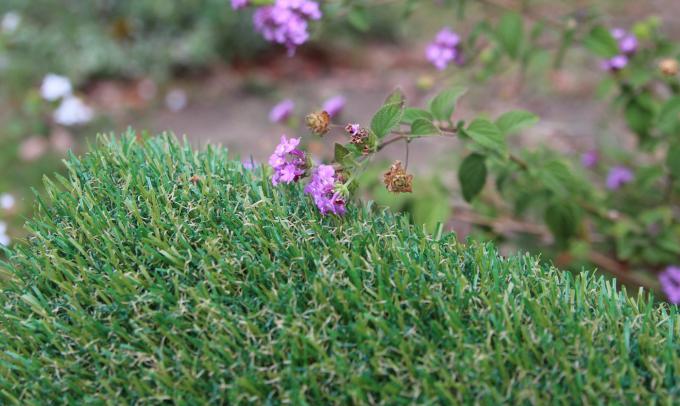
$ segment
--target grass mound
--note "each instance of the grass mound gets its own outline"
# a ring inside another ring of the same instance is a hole
[[[528,255],[502,259],[489,244],[459,245],[453,235],[428,236],[399,216],[353,207],[344,219],[319,216],[299,186],[273,188],[260,169],[248,170],[221,150],[211,149],[198,153],[166,136],[139,142],[128,135],[117,141],[109,140],[84,158],[68,158],[69,177],[47,181],[48,201],[39,201],[36,217],[27,223],[32,237],[12,251],[0,277],[0,397],[3,403],[119,403],[171,401],[188,404],[229,402],[308,403],[558,403],[670,403],[680,395],[679,316],[677,308],[655,303],[641,292],[634,299],[618,292],[609,282],[586,273],[576,276],[547,267]]]

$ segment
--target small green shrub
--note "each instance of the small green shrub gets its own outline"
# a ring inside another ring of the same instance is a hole
[[[321,217],[298,186],[273,188],[260,167],[249,171],[217,148],[198,153],[166,136],[140,142],[130,135],[111,141],[81,158],[68,158],[68,177],[47,181],[48,201],[39,201],[35,218],[27,222],[32,237],[14,247],[0,277],[0,396],[4,403],[120,403],[173,401],[184,404],[211,403],[434,403],[670,403],[680,395],[679,318],[677,308],[655,302],[641,291],[635,298],[617,291],[612,283],[590,273],[575,275],[559,271],[529,256],[502,257],[486,244],[460,245],[451,234],[431,236],[406,222],[407,218],[352,205],[344,218]]]

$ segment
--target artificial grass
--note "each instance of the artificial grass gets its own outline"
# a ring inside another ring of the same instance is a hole
[[[40,201],[34,218],[27,222],[32,237],[9,253],[0,282],[0,398],[3,403],[125,403],[173,401],[180,404],[217,403],[428,403],[674,403],[680,394],[679,318],[677,308],[655,302],[644,293],[630,298],[593,273],[574,275],[554,269],[527,255],[503,258],[488,244],[459,244],[453,235],[430,236],[398,215],[354,206],[345,218],[321,217],[299,186],[273,188],[261,169],[248,170],[221,150],[210,148],[200,154],[166,136],[140,141],[130,135],[107,141],[82,158],[68,158],[68,177],[47,181],[48,201]]]

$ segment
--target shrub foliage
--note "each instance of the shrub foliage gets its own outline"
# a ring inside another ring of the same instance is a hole
[[[218,148],[198,153],[166,136],[144,140],[128,135],[118,140],[109,139],[83,158],[68,158],[68,178],[47,179],[47,198],[38,202],[37,215],[26,223],[32,236],[9,252],[0,281],[0,398],[6,403],[156,402],[166,400],[189,404],[202,402],[385,403],[485,403],[654,402],[669,403],[680,394],[679,318],[677,308],[658,303],[640,291],[635,298],[618,291],[611,282],[590,273],[575,275],[557,270],[527,255],[504,258],[487,244],[461,245],[452,234],[429,235],[400,216],[363,207],[349,207],[346,218],[321,217],[297,185],[273,189],[261,166],[249,171]]]

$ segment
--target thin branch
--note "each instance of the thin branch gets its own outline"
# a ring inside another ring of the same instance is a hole
[[[385,141],[378,145],[376,149],[376,152],[381,150],[387,146],[391,144],[399,141],[404,139],[408,139],[409,137],[408,135],[404,134],[400,134],[395,137]]]
[[[405,144],[405,161],[404,168],[405,170],[408,169],[409,159],[409,151],[410,139],[406,139]]]

